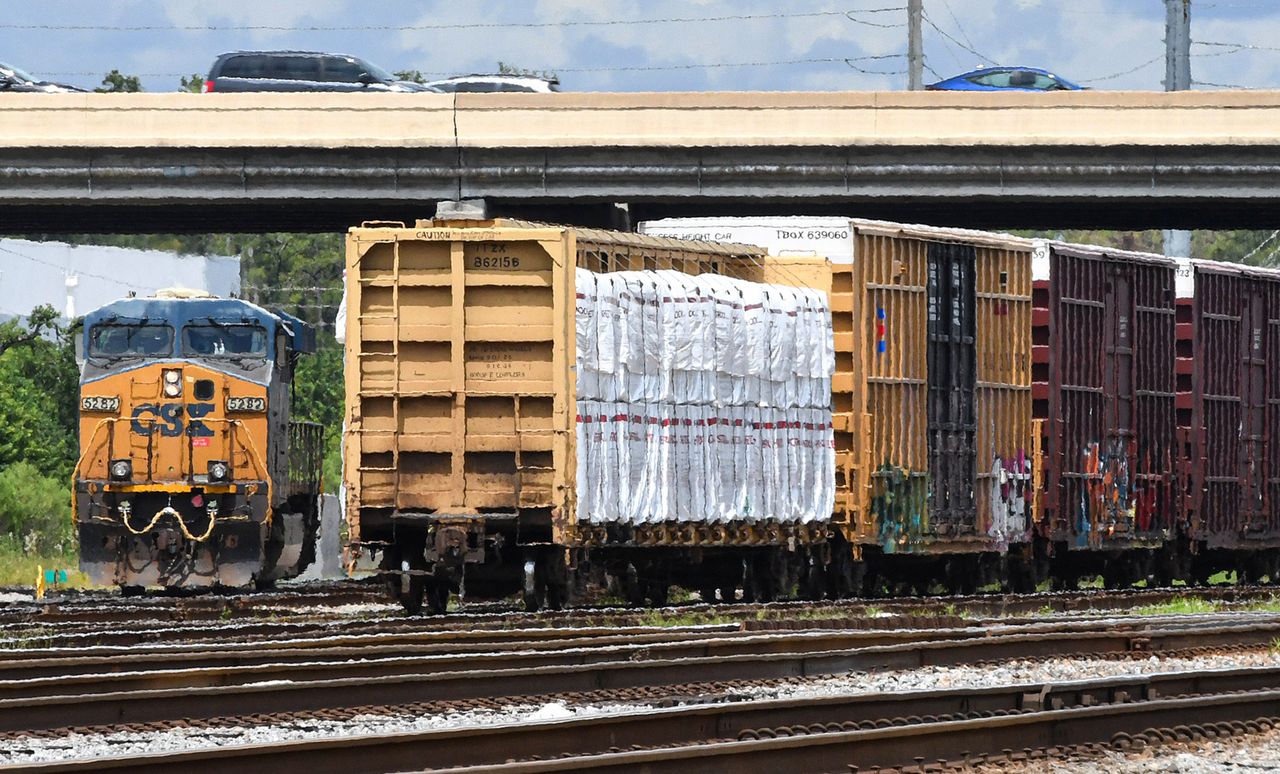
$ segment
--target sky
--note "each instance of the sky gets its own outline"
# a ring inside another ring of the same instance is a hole
[[[91,88],[112,68],[140,76],[146,91],[175,91],[182,75],[205,74],[217,53],[240,49],[293,49],[333,51],[361,56],[389,70],[418,70],[433,76],[495,71],[499,60],[527,69],[555,71],[565,91],[832,90],[893,90],[906,88],[906,0],[646,0],[165,0],[0,0],[0,59],[41,77]],[[1163,89],[1164,3],[1160,0],[924,0],[926,83],[987,64],[1040,66],[1097,89]],[[1280,88],[1280,0],[1192,0],[1192,76],[1197,88]]]

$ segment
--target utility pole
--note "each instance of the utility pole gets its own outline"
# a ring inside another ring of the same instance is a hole
[[[908,14],[908,62],[909,90],[923,90],[923,58],[922,35],[923,0],[908,0],[907,8]]]
[[[1165,0],[1166,10],[1166,74],[1164,83],[1166,91],[1190,90],[1191,86],[1190,47],[1191,41],[1190,22],[1191,0]],[[1189,257],[1191,252],[1191,232],[1183,230],[1164,230],[1163,235],[1165,256]]]

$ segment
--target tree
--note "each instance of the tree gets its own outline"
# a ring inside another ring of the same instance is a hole
[[[0,468],[22,461],[32,463],[42,474],[59,477],[69,475],[74,461],[78,415],[78,370],[75,362],[72,330],[56,325],[56,315],[50,307],[37,307],[25,327],[10,322],[2,326],[8,346],[0,353],[0,429]]]
[[[195,93],[203,93],[204,77],[196,72],[189,77],[183,76],[180,80],[180,87],[179,91]]]
[[[404,70],[400,71],[395,71],[393,74],[397,79],[422,84],[428,80],[422,72],[418,70]]]
[[[498,74],[522,77],[531,77],[540,78],[553,81],[558,81],[558,76],[554,71],[548,70],[536,70],[525,68],[499,60],[497,64],[498,66]]]
[[[139,77],[122,74],[118,69],[113,69],[102,79],[102,85],[93,91],[100,93],[135,92],[142,91]]]
[[[0,323],[0,357],[9,349],[20,346],[32,344],[46,334],[59,332],[58,313],[51,305],[41,305],[34,308],[24,325],[17,320],[10,320]]]

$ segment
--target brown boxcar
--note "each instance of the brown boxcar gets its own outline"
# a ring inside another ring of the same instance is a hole
[[[1218,569],[1238,569],[1253,577],[1277,574],[1275,549],[1280,546],[1280,367],[1280,273],[1271,270],[1192,260],[1180,268],[1187,274],[1179,300],[1179,340],[1181,371],[1179,410],[1188,462],[1185,468],[1187,533],[1195,548],[1194,575],[1203,580]]]
[[[575,265],[596,272],[642,269],[673,269],[690,274],[715,272],[755,281],[831,288],[827,262],[801,258],[768,260],[759,248],[499,220],[495,221],[421,221],[414,227],[360,227],[349,231],[347,258],[347,426],[344,455],[350,545],[356,551],[381,551],[384,571],[399,574],[397,593],[409,608],[416,607],[425,592],[432,607],[441,609],[462,565],[490,564],[499,572],[525,573],[525,594],[562,596],[551,581],[563,575],[566,547],[655,548],[784,547],[790,551],[826,540],[827,522],[776,524],[659,523],[620,530],[575,521]],[[485,579],[479,568],[466,576],[468,588],[480,592]]]
[[[869,484],[863,525],[851,531],[850,540],[867,543],[883,554],[944,559],[930,568],[917,561],[900,562],[907,574],[894,573],[893,562],[879,562],[889,575],[926,585],[942,569],[963,587],[977,581],[977,555],[997,556],[1011,545],[1027,545],[1038,442],[1031,417],[1031,241],[1005,235],[853,220],[854,262],[848,269],[854,295],[851,356],[861,367],[852,369],[853,406],[861,402],[867,418],[865,458]],[[843,311],[835,313],[838,352]],[[837,269],[837,289],[843,281]]]
[[[1174,261],[1160,256],[1053,243],[1038,245],[1035,323],[1036,413],[1043,421],[1044,480],[1036,531],[1044,544],[1043,558],[1053,557],[1054,576],[1073,586],[1072,578],[1101,572],[1112,585],[1146,577],[1153,550],[1161,548],[1177,518],[1176,482]]]

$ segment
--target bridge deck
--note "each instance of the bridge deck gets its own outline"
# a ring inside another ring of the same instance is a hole
[[[0,148],[448,148],[736,147],[1051,146],[1263,146],[1280,144],[1280,92],[1097,92],[1040,94],[965,94],[936,92],[756,93],[565,93],[552,95],[155,94],[6,95],[0,102]]]

